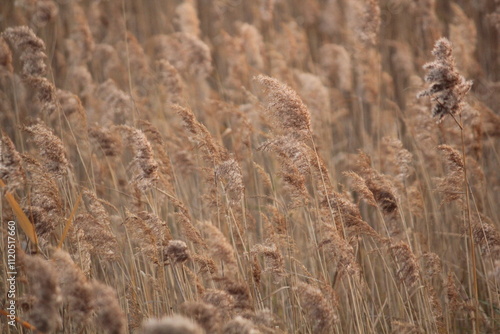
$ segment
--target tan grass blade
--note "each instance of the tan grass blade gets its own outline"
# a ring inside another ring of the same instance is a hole
[[[34,226],[26,215],[21,208],[19,204],[14,197],[10,192],[6,191],[5,196],[14,213],[18,219],[20,225],[22,229],[32,242],[38,247],[38,240]],[[2,188],[6,187],[5,183],[0,179],[0,187]]]
[[[72,210],[70,215],[66,221],[62,236],[57,248],[61,248],[62,245],[66,237],[70,227],[71,227],[71,222],[72,222],[80,203],[82,198],[82,194],[81,192]]]
[[[15,319],[15,321],[22,325],[25,328],[36,331],[36,327],[25,321],[16,316]],[[0,314],[7,316],[10,314],[3,310],[0,310]]]

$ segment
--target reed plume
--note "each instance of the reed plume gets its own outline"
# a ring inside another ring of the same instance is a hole
[[[432,53],[437,60],[424,65],[424,69],[428,72],[424,80],[432,84],[429,88],[418,93],[416,97],[430,96],[434,104],[432,111],[433,116],[437,116],[441,119],[448,114],[455,115],[462,111],[465,105],[464,98],[472,86],[472,81],[468,81],[462,76],[458,72],[455,67],[455,60],[452,54],[452,46],[448,39],[442,38],[435,43]]]
[[[54,263],[54,267],[58,274],[58,281],[61,288],[64,303],[68,308],[69,315],[79,326],[84,325],[89,322],[93,311],[93,296],[92,287],[81,270],[73,261],[69,253],[58,248],[54,253],[51,258]]]
[[[174,315],[172,316],[163,318],[158,320],[154,319],[150,319],[143,324],[143,333],[148,334],[160,334],[164,333],[177,334],[203,334],[204,330],[198,325],[194,322],[188,318],[180,315]]]
[[[117,128],[125,133],[127,139],[134,152],[134,158],[133,162],[135,166],[135,169],[133,177],[133,183],[137,185],[141,190],[145,191],[153,186],[159,178],[158,173],[158,164],[155,160],[153,150],[150,143],[144,133],[140,130],[126,125],[122,125]]]
[[[14,144],[8,136],[2,130],[0,145],[0,178],[3,182],[7,184],[9,190],[11,191],[20,186],[24,185],[26,181],[26,176],[25,171],[22,165],[22,157],[16,149]]]
[[[92,306],[96,314],[96,322],[99,327],[105,330],[105,332],[112,334],[121,334],[126,333],[126,318],[124,313],[119,304],[116,293],[114,289],[97,281],[92,281],[91,285],[91,289],[93,293]]]
[[[68,160],[66,150],[61,139],[55,135],[52,130],[42,123],[38,123],[30,126],[25,126],[24,130],[32,136],[31,140],[35,143],[39,150],[39,153],[47,170],[59,179],[67,175],[70,168],[70,163]]]
[[[58,276],[51,263],[40,256],[33,256],[22,254],[20,261],[27,278],[31,294],[34,298],[30,309],[29,316],[30,323],[39,331],[43,333],[47,333],[56,331],[60,329],[62,325],[62,320],[59,311],[62,301],[61,289],[58,282]]]
[[[309,111],[295,91],[285,84],[273,78],[263,75],[259,75],[254,79],[260,84],[263,89],[267,99],[267,110],[276,124],[284,131],[292,131],[291,134],[296,135],[300,137],[309,135],[311,132],[311,121]]]

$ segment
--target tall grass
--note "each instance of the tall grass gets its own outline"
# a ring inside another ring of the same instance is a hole
[[[0,7],[0,178],[2,182],[0,255],[7,253],[7,221],[17,221],[16,326],[7,324],[7,257],[3,255],[0,276],[0,332],[5,333],[492,333],[500,330],[500,173],[499,57],[499,5],[494,1],[390,1],[386,0],[226,1],[65,1],[8,1]]]

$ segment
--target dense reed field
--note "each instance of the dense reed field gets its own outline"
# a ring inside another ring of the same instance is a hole
[[[488,0],[258,0],[143,0],[73,1],[65,0],[2,0],[0,7],[0,164],[1,208],[0,333],[227,333],[500,333],[500,1]]]

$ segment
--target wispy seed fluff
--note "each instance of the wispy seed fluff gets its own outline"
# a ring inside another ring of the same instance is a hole
[[[214,225],[210,221],[199,222],[200,230],[207,234],[206,241],[208,245],[208,249],[212,258],[217,258],[226,263],[226,265],[236,266],[237,261],[236,260],[235,253],[233,248],[222,232]]]
[[[96,312],[96,321],[99,328],[110,334],[122,334],[126,333],[126,317],[120,306],[115,290],[109,286],[93,280],[91,288],[93,295],[93,301],[92,305]]]
[[[24,127],[25,131],[32,135],[31,139],[39,149],[40,155],[45,166],[49,172],[59,178],[67,175],[70,166],[62,140],[58,137],[48,128],[43,123],[40,123]]]
[[[428,71],[424,81],[431,83],[429,88],[418,93],[417,97],[430,96],[434,104],[432,111],[433,116],[438,116],[440,120],[447,114],[455,114],[461,111],[464,107],[464,101],[465,96],[472,87],[472,81],[468,81],[462,76],[458,72],[455,67],[455,61],[452,52],[452,46],[449,40],[445,38],[441,38],[435,44],[432,54],[435,56],[436,60],[425,64],[423,68]]]
[[[164,260],[168,260],[172,263],[181,263],[187,261],[190,257],[187,244],[183,241],[179,240],[171,240],[168,245],[164,250]]]
[[[219,164],[215,169],[216,176],[220,178],[225,181],[225,190],[231,203],[236,204],[240,202],[243,196],[245,187],[244,187],[241,167],[239,165],[235,160],[231,158]]]
[[[21,164],[22,160],[21,156],[17,150],[16,150],[14,145],[10,138],[2,131],[0,141],[0,179],[7,185],[9,190],[12,190],[18,186],[23,185],[26,180],[25,172]]]
[[[91,286],[81,269],[74,263],[70,255],[65,251],[57,249],[52,256],[52,259],[57,270],[59,283],[63,294],[63,301],[68,307],[68,311],[71,319],[75,321],[80,325],[84,324],[91,318],[92,306],[92,293]]]
[[[52,333],[57,331],[61,325],[61,318],[59,312],[59,308],[62,301],[61,291],[58,282],[58,278],[56,272],[50,262],[39,256],[30,256],[22,253],[21,260],[30,288],[30,293],[34,298],[29,315],[28,319],[31,324],[35,326],[38,331],[42,333]]]
[[[118,128],[126,133],[129,142],[134,152],[134,162],[136,165],[136,171],[133,177],[133,182],[136,183],[139,188],[144,191],[151,187],[151,185],[159,179],[158,170],[158,164],[154,158],[152,147],[145,134],[141,130],[128,126],[123,125],[118,127]]]
[[[147,334],[166,334],[164,333],[173,334],[204,334],[204,330],[192,320],[186,317],[179,315],[173,315],[175,316],[166,317],[159,320],[151,319],[144,323],[142,333]]]
[[[313,333],[330,333],[333,329],[332,327],[337,317],[334,311],[325,298],[323,292],[319,289],[307,283],[299,282],[296,288],[299,296],[301,306],[305,312]]]
[[[463,194],[464,166],[462,158],[458,151],[450,146],[446,145],[439,145],[438,148],[442,153],[446,168],[446,173],[444,177],[440,178],[436,178],[437,184],[437,190],[444,195],[444,197],[441,204],[448,203],[458,200],[459,202],[463,200]]]
[[[390,245],[390,250],[398,267],[397,276],[400,280],[406,284],[407,288],[411,288],[415,286],[419,282],[420,274],[420,268],[418,264],[417,259],[407,243],[403,242],[398,242]]]
[[[20,57],[23,67],[22,72],[23,76],[43,76],[46,72],[47,67],[45,63],[46,56],[45,51],[45,43],[39,38],[35,34],[31,29],[26,26],[20,26],[16,27],[9,27],[1,34],[7,41],[13,45],[15,50],[21,53]]]
[[[3,72],[11,73],[13,72],[12,57],[12,53],[7,43],[4,38],[0,35],[0,73],[5,73]]]
[[[285,131],[296,131],[297,134],[304,135],[311,133],[311,124],[310,113],[309,111],[297,93],[287,85],[276,79],[263,75],[258,75],[255,79],[263,88],[267,98],[267,109],[276,123]]]

